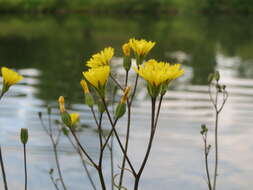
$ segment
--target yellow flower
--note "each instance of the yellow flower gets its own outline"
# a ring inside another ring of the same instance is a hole
[[[93,55],[91,59],[89,61],[88,60],[86,65],[89,67],[94,68],[101,66],[109,65],[109,62],[112,58],[114,54],[114,49],[112,47],[108,47],[106,48],[100,52]]]
[[[146,62],[145,61],[144,65],[140,65],[138,69],[134,67],[134,70],[143,78],[150,84],[155,87],[161,86],[160,85],[163,83],[168,83],[184,74],[184,70],[179,67],[181,66],[180,64],[170,65],[169,63],[163,62],[158,62],[155,60],[150,60]]]
[[[143,40],[145,39],[137,40],[134,38],[133,38],[129,40],[129,43],[133,51],[139,56],[145,57],[154,46],[155,44],[155,42],[149,41]]]
[[[83,75],[89,83],[97,89],[105,88],[104,87],[108,79],[110,71],[110,67],[108,66],[100,66],[102,67],[91,68],[87,71],[82,73],[84,74]]]
[[[85,80],[81,80],[80,83],[82,87],[85,94],[89,93],[89,89],[87,84]]]
[[[63,96],[60,96],[58,100],[60,109],[61,114],[62,113],[66,111],[65,108],[65,101]]]
[[[131,48],[130,43],[125,43],[124,45],[123,43],[122,50],[125,56],[130,56],[131,50]]]
[[[122,97],[121,98],[120,102],[121,104],[125,104],[127,100],[129,94],[131,90],[131,87],[129,86],[124,89],[124,93]]]
[[[18,82],[24,78],[16,72],[12,70],[5,67],[2,67],[1,70],[2,75],[4,84],[8,88],[12,85],[16,84]]]
[[[79,121],[80,120],[80,116],[79,113],[75,113],[77,112],[73,113],[70,114],[72,125],[76,125]]]

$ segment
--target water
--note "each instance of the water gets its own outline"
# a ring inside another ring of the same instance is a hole
[[[161,190],[174,189],[185,190],[206,189],[203,156],[203,146],[201,137],[199,133],[201,123],[206,123],[210,130],[209,140],[212,141],[214,115],[209,99],[206,83],[208,74],[216,69],[220,70],[222,83],[227,85],[229,93],[229,99],[221,115],[220,124],[220,164],[218,182],[219,190],[251,190],[252,185],[253,169],[251,162],[253,158],[252,148],[253,142],[251,137],[252,131],[253,58],[252,54],[253,28],[251,18],[235,16],[214,17],[194,16],[111,16],[77,15],[49,16],[38,15],[34,16],[24,15],[11,16],[3,14],[0,18],[0,64],[16,69],[26,77],[21,83],[13,87],[1,102],[0,113],[1,136],[0,140],[3,150],[10,189],[21,189],[23,184],[23,170],[22,147],[19,141],[19,128],[24,127],[29,128],[30,136],[28,147],[28,164],[29,188],[35,190],[54,189],[48,174],[49,169],[55,166],[52,149],[49,139],[41,127],[37,115],[38,111],[46,112],[46,107],[49,103],[53,108],[53,119],[59,119],[56,99],[61,95],[65,95],[70,111],[78,111],[81,115],[81,122],[88,126],[80,134],[82,142],[93,157],[98,157],[98,141],[95,127],[87,108],[82,103],[82,93],[79,83],[85,62],[91,55],[109,45],[116,48],[116,55],[112,63],[120,78],[122,72],[115,67],[121,60],[120,46],[131,37],[141,37],[156,41],[156,46],[149,57],[174,62],[181,62],[186,72],[184,76],[175,82],[171,87],[165,98],[160,117],[158,129],[148,164],[144,171],[140,189],[151,190],[155,188]],[[150,103],[144,88],[139,88],[133,112],[133,124],[131,129],[130,156],[134,161],[134,166],[138,166],[143,157],[148,138]],[[70,189],[78,190],[91,188],[80,164],[79,159],[66,139],[62,138],[59,152],[66,183]],[[105,174],[110,180],[109,163],[109,152],[105,153]],[[125,134],[124,125],[127,121],[123,118],[119,124],[119,130],[121,135]],[[127,186],[132,190],[130,174],[127,180]],[[116,146],[116,161],[120,156],[120,149]],[[97,178],[95,169],[90,169],[93,177]],[[108,128],[108,122],[103,125]]]

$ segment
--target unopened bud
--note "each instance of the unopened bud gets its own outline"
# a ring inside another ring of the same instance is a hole
[[[42,117],[42,112],[38,112],[38,115],[41,120]]]
[[[89,89],[86,81],[85,80],[81,80],[80,83],[82,87],[85,94],[89,93]]]
[[[120,118],[125,114],[126,110],[126,104],[124,103],[119,103],[117,106],[115,113],[115,118],[118,119]]]
[[[125,104],[126,102],[131,89],[131,87],[129,86],[124,89],[124,93],[122,97],[121,98],[120,104],[121,102],[121,104]]]
[[[219,71],[215,71],[214,76],[215,80],[218,82],[220,79],[220,75]]]
[[[212,82],[214,78],[214,74],[212,73],[210,73],[208,77],[208,83],[211,83]]]
[[[28,140],[28,129],[26,128],[21,128],[20,137],[20,139],[23,144],[27,144]]]
[[[65,112],[61,112],[61,117],[64,124],[68,127],[72,127],[72,122],[71,117],[68,112],[64,111]]]
[[[90,107],[92,107],[94,105],[94,101],[93,97],[90,93],[86,93],[88,94],[85,94],[85,104],[89,106]]]
[[[60,96],[58,100],[60,109],[61,114],[62,113],[66,111],[65,108],[65,101],[63,96]]]

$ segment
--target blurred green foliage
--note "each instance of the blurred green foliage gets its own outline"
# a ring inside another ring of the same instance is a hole
[[[86,11],[94,11],[98,12],[101,11],[105,12],[126,11],[146,11],[150,12],[167,11],[174,11],[191,12],[204,10],[210,12],[224,11],[229,12],[241,12],[248,13],[253,12],[253,0],[70,0],[72,1],[64,0],[0,0],[0,11],[48,11],[63,10]]]
[[[121,45],[131,37],[142,38],[155,41],[158,43],[148,57],[171,62],[175,62],[179,61],[189,68],[185,70],[192,72],[191,83],[196,84],[205,84],[208,74],[214,71],[217,64],[217,55],[221,54],[228,57],[239,57],[242,64],[235,65],[238,70],[239,77],[252,77],[253,69],[252,61],[253,59],[253,27],[251,23],[252,17],[227,16],[217,17],[189,16],[145,15],[127,16],[121,15],[116,18],[112,16],[94,16],[73,14],[75,15],[63,15],[59,16],[41,15],[32,16],[28,15],[14,16],[3,15],[0,19],[0,65],[5,65],[12,68],[22,69],[23,68],[34,68],[42,72],[39,78],[38,90],[38,95],[41,99],[48,100],[57,99],[60,94],[75,100],[82,100],[81,87],[78,83],[82,77],[81,72],[85,70],[85,62],[93,54],[107,46],[111,46],[115,48],[117,57],[121,57]]]

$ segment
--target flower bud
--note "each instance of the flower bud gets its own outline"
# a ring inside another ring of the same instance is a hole
[[[38,115],[41,120],[42,117],[42,112],[38,112]]]
[[[203,135],[207,133],[208,131],[208,129],[205,124],[202,124],[201,127],[201,132],[200,130],[201,135]]]
[[[120,118],[125,114],[126,110],[126,104],[124,103],[119,103],[117,106],[115,113],[115,118],[118,119]]]
[[[126,71],[129,71],[131,67],[131,63],[132,65],[131,61],[131,57],[129,56],[124,56],[123,61],[123,66]]]
[[[65,108],[65,101],[63,96],[60,96],[58,100],[60,109],[61,114],[62,113],[66,111]]]
[[[85,80],[81,80],[80,83],[82,87],[85,94],[89,93],[89,89],[87,84]]]
[[[71,126],[72,128],[72,122],[71,117],[67,111],[63,111],[65,112],[61,112],[61,117],[63,122],[66,126],[70,128]]]
[[[124,93],[122,97],[121,98],[120,102],[121,104],[125,104],[126,102],[131,89],[131,87],[129,86],[124,89]]]
[[[94,101],[93,96],[89,93],[85,95],[85,104],[89,106],[90,107],[92,107],[94,105]]]
[[[209,85],[213,80],[214,78],[214,74],[212,73],[210,73],[208,77],[208,81]]]
[[[64,135],[67,136],[69,135],[69,130],[65,127],[63,127],[61,128]]]
[[[105,111],[105,106],[103,102],[102,101],[98,101],[97,106],[98,104],[98,109],[100,113],[104,113]]]
[[[214,75],[214,79],[218,82],[220,79],[220,75],[219,71],[215,71]]]
[[[20,137],[21,142],[25,145],[26,143],[27,145],[28,139],[28,129],[26,128],[21,128]]]

